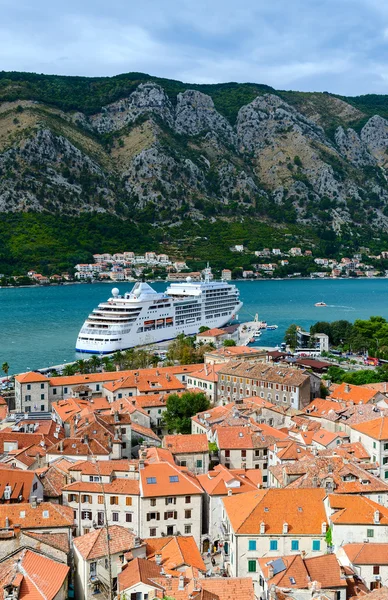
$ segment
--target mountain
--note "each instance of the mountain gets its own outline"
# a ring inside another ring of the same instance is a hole
[[[0,211],[2,215],[0,230],[8,244],[0,258],[0,269],[9,253],[19,265],[18,254],[29,248],[34,253],[39,242],[55,254],[70,253],[65,241],[56,239],[66,230],[66,239],[77,245],[77,236],[71,223],[83,229],[81,251],[100,251],[99,244],[112,249],[131,238],[139,251],[147,245],[174,244],[182,250],[182,237],[190,245],[187,232],[201,239],[224,236],[224,245],[243,241],[232,237],[240,230],[245,244],[258,246],[268,238],[284,241],[284,235],[315,246],[323,240],[354,246],[374,240],[376,246],[388,239],[388,97],[374,95],[346,98],[326,93],[281,92],[264,85],[244,84],[192,85],[133,72],[110,78],[67,77],[1,72],[0,77]],[[212,246],[201,241],[199,255],[191,243],[192,257],[202,259]],[[49,242],[39,239],[38,223]],[[28,240],[27,225],[35,234]],[[80,259],[80,253],[75,251],[74,260]]]

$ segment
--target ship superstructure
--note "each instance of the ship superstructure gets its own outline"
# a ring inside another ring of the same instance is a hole
[[[242,306],[237,287],[226,282],[210,280],[211,269],[207,268],[204,281],[194,282],[188,277],[186,282],[171,283],[164,293],[158,293],[146,282],[137,282],[131,291],[122,295],[116,287],[112,291],[112,296],[108,301],[100,303],[87,318],[82,327],[77,338],[76,351],[97,354],[105,354],[138,346],[146,345],[171,339],[182,333],[186,335],[196,334],[203,325],[210,328],[223,326],[235,316]]]

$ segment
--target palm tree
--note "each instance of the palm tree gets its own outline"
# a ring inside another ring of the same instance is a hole
[[[3,372],[4,372],[7,378],[7,384],[8,382],[8,376],[9,368],[10,368],[8,363],[6,362],[4,362],[1,367]]]
[[[112,360],[115,365],[117,369],[117,366],[120,371],[124,360],[124,356],[122,352],[120,351],[116,351],[114,354]]]
[[[88,366],[86,361],[82,359],[78,360],[75,364],[77,369],[81,374],[84,374],[88,372]]]
[[[75,366],[72,364],[66,364],[63,369],[61,373],[65,376],[70,376],[74,375],[75,370]]]
[[[93,371],[94,373],[98,370],[96,369],[101,366],[101,359],[96,355],[92,355],[92,356],[88,362],[92,369],[92,373]]]

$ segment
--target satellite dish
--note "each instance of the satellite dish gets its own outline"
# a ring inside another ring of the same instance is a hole
[[[112,292],[113,297],[117,298],[119,294],[119,290],[118,288],[114,288],[113,287]]]
[[[192,279],[189,275],[186,279],[186,282],[189,283],[193,280]]]

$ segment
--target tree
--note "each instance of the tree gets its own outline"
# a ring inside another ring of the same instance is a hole
[[[210,328],[206,326],[201,326],[199,329],[199,333],[203,333],[210,330]]]
[[[93,356],[89,359],[89,363],[93,372],[95,373],[97,370],[97,368],[101,366],[101,359],[96,355],[91,355]]]
[[[224,339],[223,346],[225,347],[229,347],[236,346],[236,342],[234,340],[230,339],[226,339],[225,341]]]
[[[8,381],[8,376],[9,368],[10,368],[8,363],[6,362],[5,361],[2,365],[2,370],[5,374],[7,378],[7,383]]]
[[[295,349],[297,346],[297,331],[299,330],[299,326],[295,324],[291,324],[288,328],[285,333],[284,339],[286,344],[292,349]]]
[[[75,371],[76,370],[75,365],[70,364],[66,364],[63,369],[61,373],[65,376],[70,376],[74,375]]]
[[[202,412],[208,409],[210,405],[209,400],[203,392],[193,392],[187,391],[180,395],[176,394],[170,394],[167,399],[166,406],[166,410],[163,416],[163,421],[168,431],[176,433],[187,434],[191,432],[191,417],[200,412]]]

